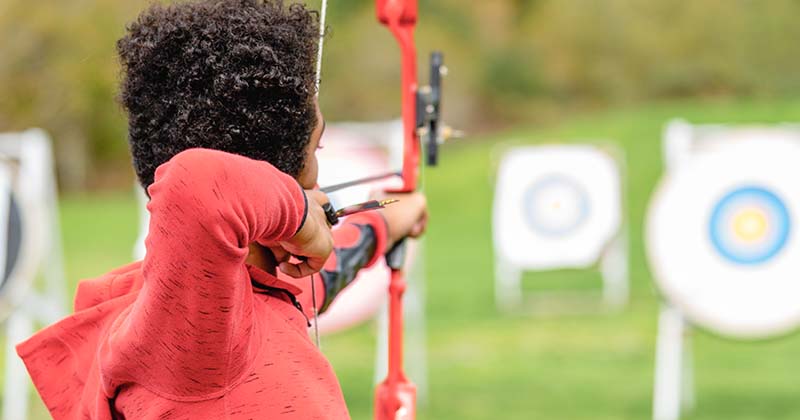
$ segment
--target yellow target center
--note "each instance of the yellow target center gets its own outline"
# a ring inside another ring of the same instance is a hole
[[[737,237],[746,242],[752,242],[763,238],[766,233],[768,225],[767,218],[763,211],[756,209],[746,209],[735,215],[733,219],[733,228]]]

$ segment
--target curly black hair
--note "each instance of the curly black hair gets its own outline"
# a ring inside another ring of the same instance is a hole
[[[129,117],[129,142],[135,170],[141,184],[146,188],[153,182],[155,169],[183,150],[196,147],[215,149],[269,162],[282,171],[296,177],[302,171],[310,135],[317,122],[314,100],[316,91],[315,74],[319,18],[318,14],[299,4],[286,5],[283,0],[199,0],[168,5],[152,5],[127,27],[127,34],[116,43],[123,71],[120,100]]]

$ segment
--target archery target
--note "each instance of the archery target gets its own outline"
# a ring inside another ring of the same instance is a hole
[[[800,280],[799,242],[795,231],[800,209],[800,190],[794,185],[800,177],[800,145],[792,142],[753,140],[741,140],[728,147],[720,146],[693,154],[661,181],[647,215],[647,254],[658,285],[667,299],[679,308],[694,322],[717,333],[738,338],[760,338],[784,333],[800,324]]]
[[[30,221],[30,217],[36,214],[36,210],[25,200],[20,198],[14,185],[14,180],[17,175],[17,163],[4,158],[0,158],[0,319],[4,318],[19,305],[33,282],[35,276],[39,255],[35,248],[36,243],[33,239],[37,237],[39,233],[36,228]]]
[[[496,251],[507,261],[516,266],[534,269],[545,269],[563,267],[586,267],[595,263],[612,237],[618,232],[621,222],[621,197],[619,168],[610,156],[594,146],[538,146],[518,148],[509,151],[502,160],[498,176],[494,210],[494,235]]]
[[[562,235],[568,235],[578,229],[586,220],[589,214],[589,201],[587,193],[583,187],[568,176],[563,174],[556,174],[537,181],[525,192],[525,214],[529,228],[544,236],[555,237]]]

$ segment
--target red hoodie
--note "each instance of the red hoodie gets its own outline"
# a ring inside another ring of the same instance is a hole
[[[81,282],[75,298],[75,313],[31,337],[17,348],[46,406],[56,420],[67,419],[339,419],[350,418],[332,367],[308,338],[306,316],[298,310],[295,299],[302,289],[245,263],[251,242],[272,243],[292,238],[302,224],[306,210],[305,195],[295,180],[267,163],[217,151],[194,149],[182,152],[156,170],[155,181],[149,188],[151,221],[145,260],[115,270],[97,279]],[[379,249],[385,249],[386,229],[380,214],[363,214],[359,220],[375,230]],[[353,231],[346,224],[338,236],[352,242]],[[376,251],[368,266],[380,256]],[[309,302],[308,293],[299,301]]]

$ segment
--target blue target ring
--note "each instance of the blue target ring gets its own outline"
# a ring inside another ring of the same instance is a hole
[[[780,253],[785,246],[791,232],[791,220],[786,205],[776,194],[763,187],[749,186],[735,189],[722,197],[714,207],[709,222],[709,237],[716,251],[725,259],[736,264],[745,265],[755,265],[765,263]]]
[[[559,174],[549,176],[534,183],[524,192],[524,205],[525,219],[530,229],[544,236],[554,237],[566,235],[578,229],[586,220],[590,213],[590,206],[588,196],[583,188],[571,178]]]

